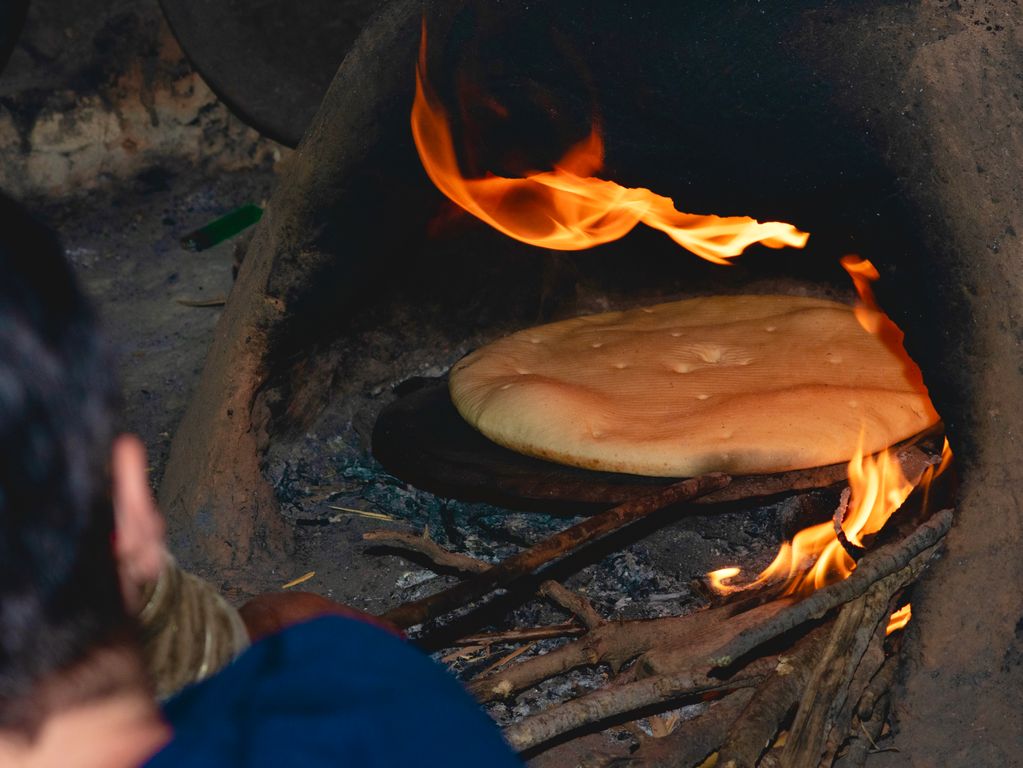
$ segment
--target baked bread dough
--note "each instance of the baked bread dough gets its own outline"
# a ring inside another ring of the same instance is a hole
[[[718,471],[740,474],[768,473],[848,461],[857,449],[862,429],[864,450],[872,453],[923,430],[938,420],[914,363],[904,354],[888,349],[880,339],[862,329],[848,305],[806,297],[741,295],[698,298],[631,310],[582,317],[521,331],[474,351],[454,366],[449,379],[452,399],[461,416],[492,441],[524,454],[582,468],[653,476],[682,477]]]

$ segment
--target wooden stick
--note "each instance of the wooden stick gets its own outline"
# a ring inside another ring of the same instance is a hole
[[[893,686],[899,665],[899,658],[896,654],[887,659],[864,691],[857,706],[857,713],[860,719],[865,721],[870,719],[877,703]]]
[[[853,562],[858,562],[866,552],[866,550],[851,543],[845,533],[843,525],[848,509],[851,496],[851,487],[846,487],[841,494],[839,503],[834,513],[832,520],[834,530],[838,541],[846,553]]]
[[[585,627],[572,623],[563,624],[544,627],[534,627],[476,634],[458,639],[453,644],[457,646],[486,645],[501,643],[512,643],[533,641],[543,639],[576,636],[583,634],[587,631]]]
[[[540,593],[558,605],[578,618],[586,628],[592,630],[607,622],[598,614],[588,599],[581,595],[568,589],[556,581],[548,580],[542,583],[540,587]]]
[[[493,676],[479,677],[468,685],[475,697],[484,702],[506,697],[570,670],[602,663],[610,664],[614,669],[643,654],[638,663],[646,675],[665,675],[692,668],[700,662],[695,657],[713,656],[720,659],[724,647],[734,640],[743,653],[803,622],[821,615],[845,600],[853,599],[870,584],[838,589],[845,581],[820,591],[826,593],[824,599],[812,597],[793,605],[780,602],[769,603],[732,617],[727,606],[678,617],[612,622],[596,628],[577,640],[553,651],[513,666]],[[883,547],[864,559],[851,578],[866,581],[877,560],[887,561],[887,553]],[[930,541],[930,527],[913,533],[921,539],[907,548],[912,553],[918,545]],[[933,523],[942,531],[948,520],[936,516]],[[930,558],[928,553],[914,568],[914,573]]]
[[[696,765],[715,750],[728,735],[735,721],[754,695],[754,688],[743,688],[730,693],[719,701],[713,702],[705,713],[682,723],[668,735],[661,738],[646,738],[642,740],[639,748],[628,757],[627,768],[673,768]],[[593,759],[585,764],[597,768],[616,768],[621,765],[620,758],[609,757],[603,760]]]
[[[453,569],[462,574],[480,573],[489,569],[493,565],[464,554],[453,552],[442,547],[429,538],[408,533],[381,530],[364,533],[363,540],[385,547],[411,551],[426,556],[432,565],[442,569]],[[540,585],[539,593],[578,618],[586,628],[594,628],[605,622],[586,598],[566,588],[554,580],[547,580]],[[456,644],[462,644],[460,639]]]
[[[578,523],[462,582],[428,597],[399,606],[383,614],[382,618],[401,629],[413,626],[445,614],[484,596],[495,589],[499,588],[584,545],[640,519],[674,504],[684,502],[726,486],[731,481],[727,475],[712,474],[682,481],[647,497],[628,502]]]
[[[456,571],[463,574],[476,574],[485,572],[493,565],[464,554],[452,552],[441,547],[431,539],[424,536],[398,531],[379,530],[364,533],[362,539],[376,546],[388,547],[415,552],[428,558],[431,563],[439,567]]]
[[[882,621],[887,619],[890,597],[903,586],[900,571],[878,581],[865,593],[843,607],[836,620],[825,651],[819,660],[807,684],[781,756],[781,765],[785,768],[799,768],[820,763],[833,727],[849,729],[849,718],[840,716],[852,709],[845,706],[850,693],[849,688],[858,666]],[[853,695],[858,699],[859,691]]]
[[[541,656],[535,657],[492,676],[480,676],[468,685],[471,693],[482,702],[503,698],[557,675],[581,667],[604,663],[610,664],[615,669],[647,650],[659,640],[672,636],[685,617],[664,617],[666,618],[607,623],[589,632],[578,640]]]
[[[634,668],[640,676],[670,675],[685,671],[708,670],[706,657],[724,642],[749,628],[764,622],[787,607],[784,602],[773,602],[735,616],[728,607],[719,607],[680,616],[609,622],[589,632],[579,639],[541,656],[535,657],[493,676],[479,677],[470,683],[469,689],[481,702],[506,697],[549,678],[580,667],[607,663],[614,671],[639,656]]]
[[[885,643],[887,620],[891,613],[891,598],[888,605],[882,610],[874,632],[847,685],[844,700],[831,716],[828,722],[828,733],[820,762],[830,765],[839,751],[861,719],[855,715],[859,703],[865,690],[885,661]]]
[[[763,643],[809,620],[819,618],[835,607],[850,601],[867,591],[873,583],[894,573],[905,571],[901,581],[908,583],[930,560],[935,553],[934,548],[950,528],[953,516],[951,508],[938,512],[905,539],[881,547],[865,556],[847,579],[820,589],[808,597],[779,612],[768,620],[740,633],[716,651],[710,658],[712,667],[728,667],[738,659]]]
[[[505,740],[515,749],[520,752],[545,743],[556,737],[579,728],[659,704],[674,701],[689,695],[733,690],[758,685],[776,661],[772,658],[758,660],[731,679],[725,681],[690,672],[642,679],[616,687],[600,689],[519,721],[504,730]]]
[[[876,749],[876,741],[880,736],[889,711],[890,695],[886,691],[877,702],[872,715],[865,721],[857,720],[857,725],[851,736],[845,753],[836,759],[833,768],[862,768],[867,761],[869,754]]]
[[[485,670],[485,674],[493,670],[499,668],[512,661],[519,656],[528,651],[534,646],[536,641],[533,641],[521,646],[492,664]]]
[[[895,569],[902,584],[910,583],[937,553],[937,544],[909,559],[917,547],[930,540],[933,529],[927,528],[922,536],[907,544],[911,538],[921,533],[920,529],[903,541],[891,544],[872,553],[873,559],[866,557],[848,579],[828,586],[799,601],[788,598],[765,603],[735,615],[726,621],[718,621],[715,628],[720,638],[705,650],[699,646],[694,647],[691,636],[681,635],[681,643],[669,636],[666,641],[653,646],[638,660],[647,674],[666,674],[684,667],[727,668],[759,646],[809,621],[821,618],[829,611],[857,598],[890,569]],[[728,611],[729,605],[694,615],[705,617]],[[903,567],[898,567],[906,559],[910,561]],[[701,653],[699,660],[693,657]]]
[[[824,488],[847,481],[848,461],[832,465],[760,475],[744,476],[733,478],[733,482],[726,488],[706,495],[693,502],[700,505],[767,497],[790,492]],[[908,478],[918,477],[926,467],[937,458],[916,446],[920,443],[931,440],[938,440],[943,434],[944,426],[940,423],[890,448],[900,462],[904,475]]]
[[[777,732],[779,725],[802,695],[813,671],[827,647],[832,628],[830,624],[816,629],[800,640],[792,650],[783,654],[773,674],[759,687],[746,707],[736,718],[730,732],[723,736],[718,755],[718,765],[722,768],[752,768]]]
[[[586,629],[593,629],[606,623],[585,597],[568,589],[554,580],[547,580],[540,585],[539,593],[578,618],[585,628],[565,624],[563,628],[570,631],[555,632],[553,627],[479,634],[455,640],[454,645],[472,645],[486,637],[488,642],[498,642],[497,637],[506,637],[510,640],[540,639],[584,634]],[[414,552],[426,556],[432,565],[440,569],[452,569],[462,574],[482,573],[493,565],[461,553],[456,553],[446,549],[427,537],[404,532],[382,530],[363,533],[363,539],[376,545]],[[520,633],[537,633],[527,637]]]

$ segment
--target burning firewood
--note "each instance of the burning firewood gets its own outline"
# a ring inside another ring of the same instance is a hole
[[[855,724],[869,737],[884,709],[876,705],[891,685],[894,664],[886,660],[883,641],[893,601],[935,557],[952,520],[952,510],[943,510],[903,538],[867,551],[847,578],[818,589],[802,599],[788,595],[735,614],[733,606],[723,605],[691,615],[610,623],[596,622],[584,635],[558,649],[513,665],[488,669],[470,683],[470,689],[482,702],[507,697],[571,669],[602,664],[626,671],[612,685],[561,704],[509,726],[505,736],[518,750],[529,751],[575,730],[628,717],[630,713],[670,708],[673,702],[692,697],[726,697],[684,728],[689,734],[699,727],[701,752],[696,761],[716,751],[720,765],[754,766],[794,706],[797,710],[783,747],[772,751],[781,765],[829,764],[844,747]],[[635,765],[658,765],[668,746],[643,744],[633,758]],[[757,655],[772,641],[795,632],[798,638],[790,650]],[[446,550],[431,542],[429,559],[439,566],[452,562]],[[855,737],[841,757],[848,766],[863,749]],[[460,554],[463,572],[477,572],[479,562]],[[386,535],[369,535],[371,541],[388,540]],[[422,553],[421,539],[409,548]],[[524,629],[522,641],[536,635]]]
[[[772,639],[821,617],[840,605],[860,607],[843,609],[836,630],[846,634],[832,636],[831,646],[852,651],[856,664],[864,652],[853,644],[859,624],[871,624],[868,640],[882,619],[887,619],[890,597],[915,579],[935,554],[934,547],[951,525],[951,510],[940,513],[905,540],[871,553],[849,579],[818,591],[800,602],[777,601],[736,617],[707,616],[708,612],[673,619],[653,620],[647,626],[657,629],[644,639],[653,646],[636,661],[637,682],[607,691],[597,692],[510,726],[507,735],[512,744],[522,750],[532,748],[572,729],[632,711],[678,699],[683,695],[732,688],[732,682],[751,680],[746,664],[730,678],[723,672]],[[545,656],[522,663],[515,680],[510,671],[472,682],[471,690],[485,698],[510,695],[525,678],[521,669],[531,665],[550,668]],[[609,625],[613,630],[602,638],[604,646],[627,643],[612,637],[616,634],[635,635],[635,625],[624,623]],[[834,665],[834,658],[829,658],[826,668]],[[874,613],[865,614],[867,604]],[[729,639],[720,643],[722,633]],[[572,645],[586,642],[586,637]]]

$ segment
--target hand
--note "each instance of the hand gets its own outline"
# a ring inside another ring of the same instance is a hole
[[[398,629],[386,622],[372,615],[331,600],[315,593],[296,591],[288,591],[262,594],[250,600],[240,608],[239,612],[253,642],[295,624],[328,615],[334,615],[367,622],[399,636],[403,635]]]
[[[112,449],[111,466],[113,485],[112,493],[115,524],[114,552],[117,562],[125,604],[129,611],[136,612],[141,608],[141,596],[146,586],[157,580],[168,559],[165,543],[165,524],[155,505],[148,482],[147,461],[145,447],[137,437],[123,434],[115,440]]]

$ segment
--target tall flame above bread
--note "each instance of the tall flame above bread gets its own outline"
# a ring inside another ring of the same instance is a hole
[[[603,142],[596,128],[588,137],[568,151],[553,170],[528,174],[518,179],[489,174],[482,178],[465,178],[460,168],[446,111],[426,78],[426,31],[424,23],[416,79],[416,92],[411,115],[412,135],[424,168],[436,187],[460,207],[506,235],[533,245],[560,250],[582,250],[621,238],[641,223],[664,232],[682,247],[711,262],[725,264],[755,242],[772,248],[803,247],[809,235],[784,222],[758,222],[746,216],[723,217],[678,212],[672,200],[643,188],[630,188],[593,176],[603,164]]]

